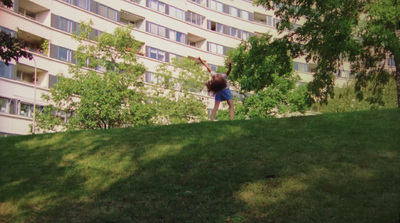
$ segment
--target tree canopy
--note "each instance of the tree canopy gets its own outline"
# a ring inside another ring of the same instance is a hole
[[[11,34],[1,31],[0,34],[0,59],[4,60],[4,63],[8,66],[10,61],[13,60],[18,61],[20,57],[24,57],[30,59],[30,60],[34,57],[29,53],[24,50],[25,46],[24,42],[12,36]],[[1,0],[1,1],[5,6],[10,8],[14,6],[12,0]]]
[[[309,0],[296,1],[292,0],[254,0],[255,4],[263,6],[268,9],[276,9],[275,14],[280,20],[277,26],[280,33],[284,34],[280,41],[288,41],[292,43],[289,49],[291,56],[295,58],[304,56],[308,62],[312,61],[317,64],[314,73],[314,79],[309,86],[309,90],[314,99],[318,99],[322,102],[326,102],[328,97],[333,95],[335,75],[347,60],[351,65],[351,74],[355,76],[359,99],[364,98],[361,90],[367,86],[367,81],[375,84],[375,95],[367,99],[373,102],[381,102],[379,95],[383,86],[388,83],[388,78],[395,78],[397,89],[397,103],[400,108],[400,3],[396,0],[367,1],[361,0],[339,0],[331,1]],[[387,65],[387,59],[393,59],[396,65],[391,70]],[[297,28],[293,27],[296,22],[302,25]]]
[[[149,124],[155,113],[151,105],[146,103],[147,97],[144,91],[141,81],[146,70],[143,65],[137,62],[136,57],[136,52],[140,43],[133,38],[130,28],[116,28],[113,33],[104,33],[100,35],[96,43],[85,41],[87,32],[81,32],[76,38],[80,43],[75,53],[75,63],[70,63],[69,73],[74,76],[60,75],[59,83],[54,86],[50,91],[50,95],[43,97],[51,103],[46,108],[44,113],[38,116],[39,128],[54,130],[61,126],[66,129],[82,129],[111,128],[144,125]],[[90,24],[81,23],[80,30],[85,30],[90,32]],[[60,119],[61,114],[65,114],[68,122]]]

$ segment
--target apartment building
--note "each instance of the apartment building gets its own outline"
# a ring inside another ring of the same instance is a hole
[[[149,69],[144,81],[148,84],[154,84],[156,67],[162,63],[167,63],[174,57],[200,57],[207,61],[212,69],[216,69],[223,64],[226,53],[230,48],[234,48],[243,40],[247,40],[250,36],[268,32],[275,36],[279,36],[274,26],[279,20],[274,17],[273,11],[268,11],[261,7],[254,6],[252,1],[246,0],[106,0],[14,0],[13,8],[0,7],[0,29],[24,40],[27,44],[27,49],[34,55],[34,60],[20,59],[18,63],[12,62],[8,67],[0,60],[0,135],[17,134],[30,134],[29,125],[33,123],[33,108],[40,109],[47,104],[42,100],[41,95],[49,93],[49,89],[57,82],[57,73],[68,74],[68,63],[74,63],[74,51],[79,43],[71,38],[73,32],[77,30],[80,21],[93,21],[92,37],[97,36],[104,32],[112,32],[116,27],[130,25],[134,27],[133,34],[135,38],[143,43],[138,54],[139,60]],[[301,59],[295,61],[294,68],[300,74],[303,83],[312,80],[311,72],[314,66]],[[212,110],[213,98],[204,92],[192,92],[199,97],[206,98],[208,110]],[[349,74],[344,73],[344,78]],[[66,122],[68,117],[63,117]]]

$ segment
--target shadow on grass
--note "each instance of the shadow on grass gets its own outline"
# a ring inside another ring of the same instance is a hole
[[[118,129],[110,131],[89,131],[21,137],[12,137],[1,141],[6,147],[1,146],[0,201],[0,222],[209,222],[244,222],[395,222],[400,208],[400,152],[398,134],[400,130],[400,116],[392,112],[359,115],[355,114],[295,118],[276,120],[260,120],[193,124],[131,129]]]

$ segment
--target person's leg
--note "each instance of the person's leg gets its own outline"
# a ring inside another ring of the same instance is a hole
[[[215,102],[214,107],[211,114],[211,121],[213,121],[215,116],[220,104],[220,101],[216,101],[215,99]]]
[[[228,100],[227,101],[229,107],[230,119],[230,120],[234,120],[234,106],[233,101],[234,100],[230,99]]]

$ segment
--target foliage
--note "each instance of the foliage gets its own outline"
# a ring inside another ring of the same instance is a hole
[[[280,7],[275,11],[275,15],[281,20],[278,24],[278,29],[283,35],[282,40],[291,41],[292,45],[290,52],[294,58],[304,56],[308,62],[312,61],[317,64],[314,75],[314,79],[309,86],[309,90],[315,100],[326,104],[328,97],[333,97],[334,89],[334,73],[341,69],[346,59],[352,64],[352,72],[356,78],[356,90],[360,91],[367,86],[367,82],[373,81],[379,89],[382,85],[387,84],[387,75],[396,76],[397,94],[397,104],[400,108],[400,24],[398,18],[400,18],[400,3],[396,0],[371,1],[353,0],[320,1],[314,0],[296,1],[290,0],[256,0],[255,3],[274,10],[276,5]],[[392,55],[397,65],[395,71],[386,69],[384,65],[386,59]],[[292,24],[298,21],[302,23],[301,27],[294,29]],[[381,90],[376,90],[375,94],[380,94]],[[364,98],[359,92],[359,99]]]
[[[293,63],[288,52],[290,45],[288,41],[276,41],[272,42],[272,35],[265,34],[260,37],[256,36],[250,37],[248,42],[242,42],[239,47],[228,52],[229,57],[232,61],[232,69],[230,79],[234,82],[238,83],[241,92],[255,92],[245,98],[243,105],[244,109],[240,110],[245,113],[237,116],[242,116],[248,118],[264,118],[291,112],[304,112],[310,107],[309,98],[305,96],[306,91],[305,87],[296,89],[296,82],[299,78],[293,72]]]
[[[50,95],[43,97],[51,103],[44,114],[38,114],[38,127],[44,129],[48,129],[58,124],[69,130],[82,129],[115,128],[120,127],[146,125],[150,124],[155,112],[151,105],[146,103],[147,99],[144,89],[140,81],[145,73],[145,67],[136,61],[136,50],[140,44],[132,37],[130,28],[116,28],[112,34],[108,33],[103,33],[95,44],[85,41],[85,32],[81,32],[79,36],[74,36],[80,43],[75,54],[76,64],[70,64],[69,73],[73,75],[71,79],[65,75],[60,75],[59,83],[54,86],[50,91]],[[55,117],[56,113],[66,113],[67,122],[50,124],[51,117]],[[90,22],[86,24],[82,23],[80,24],[90,31]],[[103,72],[99,73],[98,68],[102,68]]]
[[[167,89],[171,89],[186,93],[191,92],[199,92],[204,89],[204,82],[209,78],[205,71],[199,66],[195,60],[184,57],[182,58],[172,58],[171,63],[164,63],[160,65],[157,69],[156,75],[158,79],[157,84],[162,86]]]
[[[206,116],[205,109],[206,111],[205,105],[201,100],[197,99],[192,95],[189,94],[182,97],[180,97],[176,100],[175,98],[171,97],[164,97],[160,96],[156,97],[152,97],[151,101],[152,101],[154,105],[157,112],[156,118],[158,119],[154,122],[161,124],[171,124],[188,123],[198,121],[204,121]]]
[[[199,66],[195,60],[184,57],[179,59],[173,58],[170,63],[164,63],[158,66],[155,76],[157,80],[154,82],[158,86],[154,90],[151,100],[156,108],[157,112],[157,123],[170,123],[174,124],[205,120],[206,110],[205,105],[199,97],[194,97],[192,93],[197,93],[204,89],[204,83],[208,78],[208,74]]]
[[[1,0],[1,1],[5,6],[9,8],[13,7],[13,1],[11,0]]]
[[[313,107],[313,110],[324,113],[347,112],[358,111],[370,109],[395,108],[396,106],[396,85],[393,76],[389,81],[387,85],[384,86],[380,95],[379,101],[384,103],[370,103],[369,100],[376,100],[377,95],[373,93],[375,89],[373,83],[369,83],[367,87],[361,91],[366,99],[361,101],[357,99],[357,94],[360,93],[355,91],[355,83],[351,82],[342,88],[335,88],[335,95],[333,98],[329,99],[327,104],[320,105],[316,103]]]
[[[23,41],[11,36],[11,34],[8,34],[4,32],[0,32],[0,59],[4,60],[4,63],[8,66],[10,61],[13,60],[18,61],[20,57],[24,57],[30,60],[34,57],[29,53],[24,50],[25,46],[25,44]],[[1,1],[5,6],[9,8],[13,7],[13,1],[11,0],[1,0]]]
[[[273,119],[258,119],[242,121],[225,121],[175,125],[89,131],[81,131],[0,138],[0,171],[0,214],[0,222],[48,222],[67,223],[89,222],[148,223],[172,222],[185,223],[227,222],[231,223],[292,222],[322,222],[326,223],[353,222],[373,223],[382,222],[398,222],[400,205],[400,150],[399,146],[400,118],[398,109],[359,112]]]
[[[24,50],[25,46],[24,42],[14,37],[13,38],[11,34],[4,33],[6,32],[1,31],[0,34],[0,58],[5,61],[3,62],[8,66],[10,61],[13,60],[18,61],[20,57],[24,57],[31,60],[33,58],[32,54],[29,53]]]
[[[291,78],[293,75],[293,65],[289,55],[287,53],[287,42],[276,42],[271,45],[272,36],[265,33],[262,37],[254,36],[249,38],[248,42],[243,42],[235,49],[228,51],[228,55],[232,62],[232,70],[229,77],[233,82],[237,82],[240,84],[241,90],[246,92],[253,91],[257,92],[273,84],[276,76],[287,78]]]

